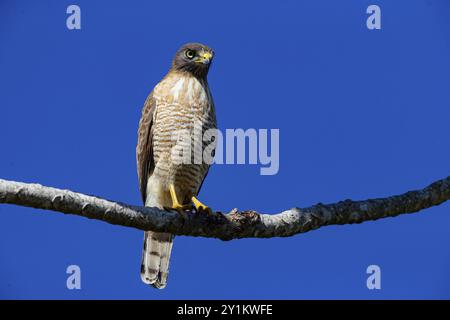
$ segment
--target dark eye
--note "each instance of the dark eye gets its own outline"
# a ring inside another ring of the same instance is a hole
[[[189,59],[193,59],[195,55],[195,51],[191,50],[192,49],[187,49],[185,52],[185,56]]]

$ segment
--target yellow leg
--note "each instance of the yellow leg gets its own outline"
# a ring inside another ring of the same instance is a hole
[[[179,203],[175,190],[175,188],[173,184],[170,184],[169,189],[172,201],[172,208],[176,210],[181,213],[183,213],[184,210],[190,210],[192,209],[192,205],[191,204],[183,205]]]
[[[201,211],[205,211],[209,214],[212,214],[212,209],[205,205],[201,202],[194,196],[191,199],[195,206],[198,212]]]

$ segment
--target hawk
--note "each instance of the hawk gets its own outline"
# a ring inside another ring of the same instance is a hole
[[[187,162],[174,161],[173,154],[178,141],[172,138],[175,133],[180,131],[189,133],[187,143],[194,145],[194,129],[199,123],[203,131],[216,128],[216,118],[214,104],[207,80],[207,76],[214,54],[212,49],[205,45],[197,43],[190,43],[182,46],[176,53],[169,71],[166,75],[154,88],[147,98],[143,107],[138,133],[138,142],[136,150],[138,175],[141,194],[145,207],[174,208],[181,213],[195,206],[197,212],[212,212],[196,198],[209,168],[209,164],[204,161],[193,161]],[[164,288],[167,282],[169,263],[174,238],[173,234],[146,231],[144,237],[144,243],[141,267],[141,278],[143,282],[160,289]],[[206,144],[200,136],[202,149],[204,149]]]

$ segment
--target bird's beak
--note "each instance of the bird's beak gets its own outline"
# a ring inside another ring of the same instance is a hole
[[[209,64],[211,61],[213,56],[212,53],[208,52],[204,52],[199,58],[197,61],[199,63],[205,64]]]

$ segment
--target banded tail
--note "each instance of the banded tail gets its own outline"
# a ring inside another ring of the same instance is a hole
[[[141,278],[144,283],[149,284],[156,288],[161,289],[165,288],[167,282],[170,257],[173,244],[174,235],[167,233],[159,233],[150,231],[146,231],[144,235],[144,242],[141,266]]]

